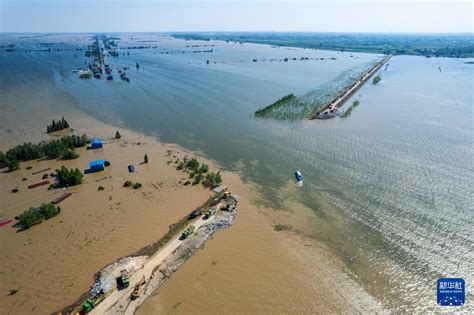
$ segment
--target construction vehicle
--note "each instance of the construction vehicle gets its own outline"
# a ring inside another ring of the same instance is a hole
[[[139,283],[136,284],[133,291],[132,290],[131,296],[132,300],[136,299],[139,297],[140,297],[143,292],[144,286],[146,283],[145,277],[143,274],[143,276]]]
[[[216,208],[214,207],[205,212],[204,219],[206,220],[210,218],[210,217],[216,213]]]
[[[202,213],[202,211],[198,209],[193,211],[192,211],[188,217],[188,221],[189,220],[193,219],[201,215]]]
[[[93,295],[83,303],[82,308],[83,312],[87,313],[89,312],[101,302],[105,299],[105,294],[102,290],[98,293]]]
[[[129,278],[128,273],[126,269],[122,270],[121,269],[120,275],[121,273],[120,279],[120,283],[123,288],[127,288],[129,285]]]
[[[195,228],[192,224],[191,226],[187,228],[182,232],[181,239],[182,240],[186,239],[186,238],[194,232]]]

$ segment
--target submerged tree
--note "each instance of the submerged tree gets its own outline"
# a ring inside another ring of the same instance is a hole
[[[47,133],[58,131],[68,128],[70,128],[69,124],[68,123],[63,116],[62,119],[56,122],[53,118],[51,125],[48,125],[47,128]]]
[[[47,220],[59,214],[61,211],[60,207],[58,207],[50,203],[46,204],[42,204],[40,207],[36,208],[31,207],[31,208],[25,211],[21,214],[19,216],[15,217],[24,228],[29,228],[35,225],[40,224],[43,220]]]
[[[61,169],[56,169],[58,181],[59,180],[60,187],[66,187],[73,186],[81,184],[83,179],[83,175],[79,169],[78,168],[74,169],[68,169],[64,166],[62,166]]]
[[[372,82],[374,86],[375,85],[378,84],[381,80],[381,79],[380,75],[378,75],[374,77]]]

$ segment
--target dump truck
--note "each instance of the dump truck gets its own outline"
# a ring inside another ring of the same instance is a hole
[[[132,290],[131,297],[133,300],[138,298],[139,297],[140,297],[143,292],[144,288],[145,283],[146,284],[145,276],[143,276],[139,283],[136,284],[133,291]]]
[[[187,228],[182,232],[181,239],[183,240],[185,239],[194,232],[195,228],[192,224],[191,226]]]
[[[100,291],[99,293],[92,296],[83,303],[82,308],[83,312],[87,313],[89,312],[101,302],[105,299],[105,295],[103,291]]]
[[[205,221],[206,220],[210,218],[210,217],[216,213],[216,208],[212,208],[207,211],[206,212],[204,216]]]
[[[121,269],[120,276],[120,283],[123,288],[127,288],[129,285],[129,278],[128,273],[126,269],[122,270]]]

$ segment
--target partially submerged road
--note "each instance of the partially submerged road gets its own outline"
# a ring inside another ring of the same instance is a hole
[[[147,282],[149,281],[150,277],[157,266],[158,266],[170,255],[183,244],[186,240],[180,240],[181,234],[180,234],[167,244],[159,251],[149,258],[143,266],[143,268],[135,272],[130,278],[130,283],[129,287],[121,290],[114,289],[113,293],[109,295],[109,296],[90,312],[90,314],[107,314],[110,309],[119,301],[124,299],[128,300],[136,284],[139,283],[144,275]],[[216,214],[205,220],[201,217],[190,225],[195,225],[195,232],[204,225],[211,223],[216,219]],[[224,202],[220,202],[216,207],[219,209],[223,206]],[[137,307],[130,307],[131,313]],[[133,301],[129,302],[133,304]]]
[[[334,109],[342,107],[346,100],[360,88],[392,57],[392,55],[387,55],[380,61],[374,65],[360,77],[358,81],[354,83],[349,87],[345,89],[334,99],[321,109],[313,112],[309,115],[309,118],[312,119],[318,118],[317,113],[319,112],[323,114],[325,112],[329,112]]]

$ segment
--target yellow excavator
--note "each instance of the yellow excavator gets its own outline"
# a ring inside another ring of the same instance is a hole
[[[143,276],[139,283],[136,284],[133,291],[132,290],[131,296],[132,300],[136,299],[141,296],[141,295],[143,292],[144,286],[146,283],[145,276]]]

